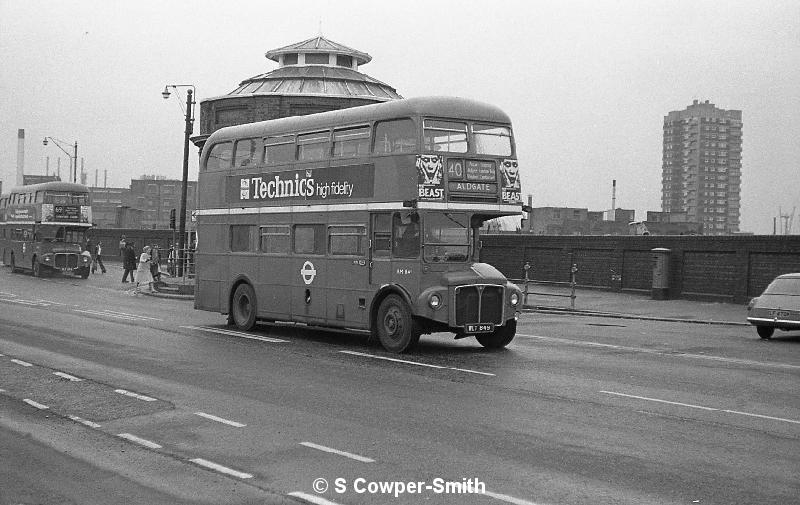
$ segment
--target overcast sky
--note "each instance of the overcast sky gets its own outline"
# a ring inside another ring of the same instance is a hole
[[[108,186],[129,186],[130,179],[151,173],[181,179],[184,120],[178,98],[161,99],[164,84],[187,83],[195,84],[199,100],[228,93],[243,79],[278,68],[264,52],[322,34],[327,38],[370,54],[374,60],[359,70],[396,88],[402,96],[456,95],[497,104],[512,117],[525,194],[532,194],[534,206],[560,206],[610,209],[612,180],[617,179],[617,207],[635,209],[639,220],[660,207],[663,116],[672,110],[684,110],[694,99],[709,100],[720,108],[743,110],[742,231],[772,233],[774,216],[798,206],[794,232],[800,232],[800,0],[526,1],[286,1],[74,1],[0,0],[0,176],[6,189],[13,185],[17,156],[17,129],[26,129],[25,173],[44,174],[47,155],[53,172],[59,155],[64,177],[69,160],[55,145],[42,146],[44,135],[78,143],[91,184],[108,169]],[[197,154],[192,146],[189,179],[197,178]]]

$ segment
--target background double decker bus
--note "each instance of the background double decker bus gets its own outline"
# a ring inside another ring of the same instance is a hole
[[[0,247],[3,263],[15,272],[23,270],[32,271],[36,277],[57,272],[62,272],[87,278],[90,272],[91,260],[81,254],[83,245],[86,241],[86,232],[90,229],[92,220],[89,189],[84,185],[56,181],[13,188],[9,193],[0,196]]]
[[[228,323],[249,330],[258,320],[299,322],[317,326],[368,329],[388,351],[403,352],[416,344],[421,334],[450,330],[457,338],[473,336],[486,348],[504,347],[515,337],[521,292],[496,269],[479,261],[481,225],[489,219],[521,214],[520,183],[509,116],[494,106],[466,99],[446,97],[423,97],[223,128],[210,135],[201,156],[198,190],[195,308],[228,314]]]

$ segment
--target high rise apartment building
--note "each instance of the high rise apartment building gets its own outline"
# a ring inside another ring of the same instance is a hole
[[[686,212],[688,222],[698,223],[704,235],[721,235],[739,232],[740,216],[741,167],[742,145],[742,112],[738,110],[723,110],[708,101],[702,102],[696,100],[684,110],[670,112],[664,118],[663,130],[664,134],[662,173],[662,212]]]

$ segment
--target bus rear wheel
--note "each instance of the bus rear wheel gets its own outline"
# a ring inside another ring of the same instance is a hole
[[[410,309],[403,299],[397,295],[388,295],[381,303],[377,315],[376,330],[379,341],[386,350],[396,353],[402,353],[414,347],[418,342],[421,334],[421,330],[413,318]]]
[[[476,335],[477,341],[484,347],[490,349],[498,349],[507,346],[513,339],[516,333],[517,321],[515,320],[510,320],[503,326],[497,329],[492,333],[480,335]]]
[[[249,284],[243,283],[238,286],[235,291],[233,296],[231,309],[230,313],[232,317],[233,323],[238,329],[245,331],[251,330],[255,326],[256,318],[256,309],[257,307],[254,289]]]

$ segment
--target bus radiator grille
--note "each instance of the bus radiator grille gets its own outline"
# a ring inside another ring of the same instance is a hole
[[[78,264],[78,255],[74,254],[56,254],[55,256],[54,263],[56,268],[77,268]]]
[[[465,286],[456,288],[455,302],[456,312],[456,326],[461,326],[472,323],[486,323],[501,324],[503,312],[503,298],[504,290],[502,286],[482,286]]]

